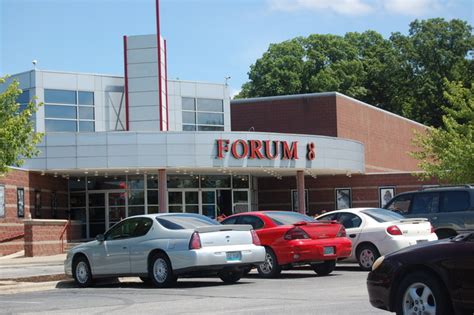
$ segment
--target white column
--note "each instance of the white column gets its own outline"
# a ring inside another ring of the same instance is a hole
[[[305,200],[305,191],[304,172],[302,171],[297,171],[297,184],[298,204],[298,208],[300,213],[304,214],[306,213]]]
[[[167,178],[166,169],[159,169],[158,172],[158,178],[159,198],[159,212],[162,213],[168,213],[168,199],[167,182]]]

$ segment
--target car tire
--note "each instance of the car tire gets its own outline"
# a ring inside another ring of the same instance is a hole
[[[336,265],[336,261],[334,260],[330,260],[319,264],[316,264],[312,265],[313,270],[315,271],[318,276],[325,276],[329,275],[332,271],[334,271]]]
[[[82,255],[75,259],[74,258],[73,269],[73,277],[77,285],[82,288],[88,287],[92,285],[92,274],[90,266],[88,261],[86,257]]]
[[[356,251],[357,259],[357,260],[361,269],[365,271],[370,271],[372,268],[373,263],[380,257],[380,253],[379,252],[375,246],[371,244],[365,244],[357,248],[357,253]]]
[[[265,262],[257,266],[257,269],[260,276],[266,278],[273,278],[279,276],[281,272],[281,266],[279,266],[277,258],[272,249],[268,247],[265,247],[266,251],[265,258]]]
[[[159,252],[154,254],[150,260],[149,269],[149,277],[153,285],[158,288],[164,288],[169,287],[176,283],[177,279],[173,272],[171,264],[168,257],[163,253]]]
[[[444,292],[443,288],[439,281],[429,273],[421,271],[412,273],[406,276],[401,282],[396,295],[395,308],[396,314],[399,315],[424,313],[427,308],[434,308],[434,314],[452,314],[453,312],[450,300],[449,300],[447,292]]]
[[[225,270],[218,273],[219,278],[225,283],[230,284],[231,284],[235,283],[239,281],[243,275],[243,271],[241,270]]]

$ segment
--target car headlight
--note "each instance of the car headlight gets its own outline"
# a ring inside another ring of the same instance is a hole
[[[383,262],[385,258],[386,257],[382,256],[380,257],[373,263],[372,267],[372,271],[376,270]]]

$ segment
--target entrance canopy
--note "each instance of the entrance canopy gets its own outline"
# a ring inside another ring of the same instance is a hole
[[[289,134],[252,132],[97,132],[93,133],[47,133],[39,147],[41,154],[34,158],[27,160],[24,167],[28,169],[62,176],[99,173],[144,172],[165,169],[170,173],[191,172],[205,174],[217,174],[221,173],[279,176],[295,175],[295,171],[304,171],[309,175],[334,174],[355,174],[364,172],[364,146],[360,142],[333,137]]]

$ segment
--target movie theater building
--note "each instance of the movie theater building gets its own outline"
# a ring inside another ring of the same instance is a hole
[[[44,133],[43,141],[38,145],[39,155],[26,161],[22,168],[14,168],[0,179],[0,256],[24,249],[27,256],[60,253],[66,241],[91,239],[125,217],[148,213],[173,212],[199,213],[214,218],[218,216],[253,210],[276,209],[305,212],[312,215],[324,210],[363,206],[382,206],[385,196],[419,188],[422,184],[410,174],[417,170],[416,162],[406,153],[414,149],[411,144],[414,130],[423,131],[425,126],[338,93],[327,93],[230,100],[228,87],[223,84],[171,80],[167,78],[166,43],[160,35],[124,36],[124,76],[33,70],[13,75],[9,80],[17,79],[23,92],[18,100],[21,106],[32,99],[43,104],[33,118],[36,130]]]

